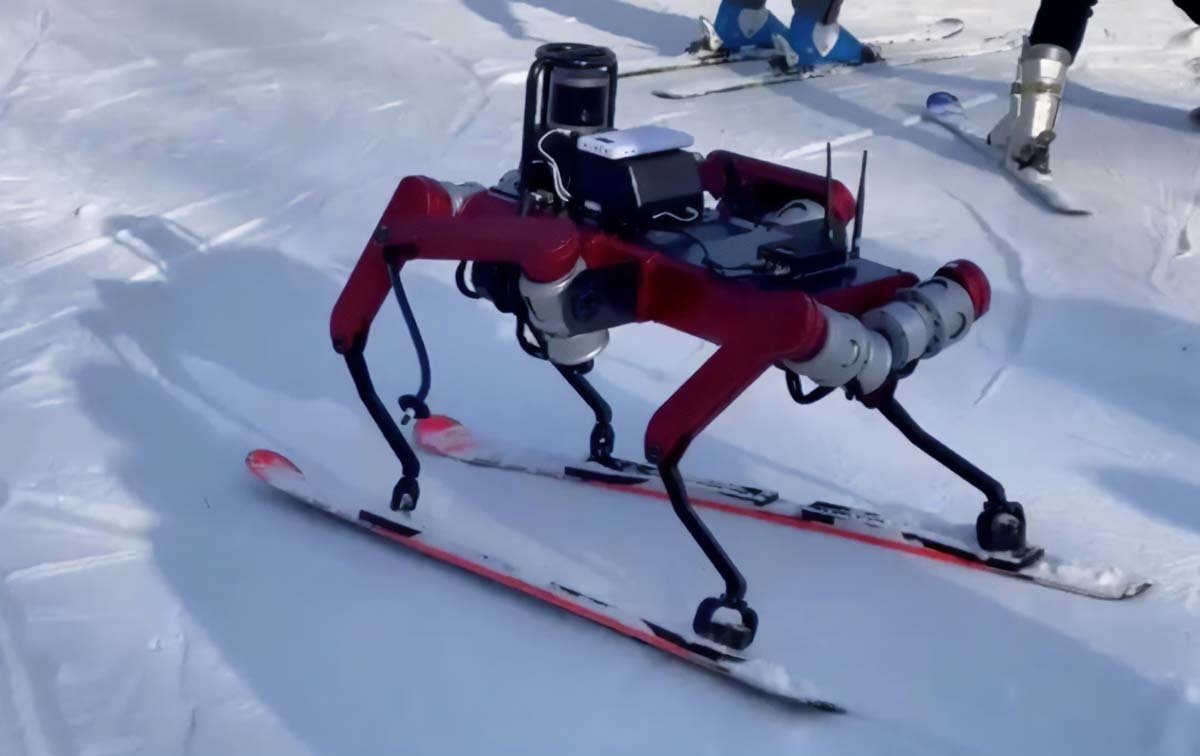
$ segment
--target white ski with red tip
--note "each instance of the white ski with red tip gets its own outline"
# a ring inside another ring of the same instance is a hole
[[[245,465],[255,477],[298,502],[430,558],[448,564],[588,620],[699,667],[718,674],[779,701],[802,708],[831,712],[844,712],[840,706],[817,697],[809,685],[797,683],[782,665],[754,658],[651,619],[557,582],[531,577],[535,571],[521,566],[517,555],[497,555],[439,533],[426,524],[419,524],[405,513],[385,517],[346,505],[328,490],[316,487],[295,464],[277,452],[262,449],[249,453]]]
[[[791,528],[818,532],[946,563],[1030,582],[1044,587],[1098,599],[1121,600],[1136,597],[1152,586],[1151,582],[1114,567],[1100,567],[1067,562],[1032,547],[1022,552],[989,552],[952,534],[957,529],[949,523],[934,523],[931,515],[918,525],[901,524],[873,511],[827,502],[795,503],[763,489],[705,480],[685,480],[693,506],[761,520]],[[614,469],[592,462],[578,462],[555,455],[487,442],[474,436],[465,426],[447,416],[435,416],[418,422],[413,438],[419,450],[473,465],[576,482],[665,502],[669,500],[654,468],[627,462],[625,469]]]

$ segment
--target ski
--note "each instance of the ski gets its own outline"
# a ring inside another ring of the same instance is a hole
[[[1139,596],[1153,584],[1116,568],[1072,564],[1044,553],[1040,548],[1031,547],[1020,553],[985,552],[975,544],[952,535],[955,526],[940,522],[935,529],[898,524],[873,511],[826,502],[794,503],[762,489],[687,479],[686,483],[694,506],[844,538],[913,555],[1034,583],[1040,586],[1098,599],[1121,600]],[[422,451],[474,465],[581,483],[667,502],[668,498],[653,467],[644,466],[616,470],[593,462],[577,462],[533,451],[517,449],[479,439],[460,423],[443,415],[418,421],[413,440]],[[759,497],[737,496],[739,491],[758,491]]]
[[[702,40],[693,44],[693,48],[705,51],[665,59],[657,58],[639,62],[621,70],[618,78],[630,78],[747,61],[776,59],[781,54],[773,48],[748,48],[734,52],[706,49],[705,44]],[[950,38],[962,32],[966,22],[956,18],[944,18],[919,28],[864,40],[864,44],[881,49],[897,44],[920,42],[934,42]]]
[[[602,600],[553,580],[534,577],[536,571],[520,564],[511,554],[497,555],[437,532],[428,524],[419,524],[405,513],[386,518],[366,510],[347,506],[325,486],[315,486],[296,464],[277,452],[261,449],[250,452],[244,463],[256,478],[295,501],[420,554],[463,570],[614,631],[698,667],[717,674],[778,701],[807,710],[844,714],[844,708],[816,696],[807,684],[797,683],[782,665],[749,656],[700,638],[689,630],[673,629],[668,623],[654,620],[607,600]]]
[[[666,87],[654,90],[653,94],[661,98],[676,100],[691,99],[712,95],[728,93],[854,72],[879,71],[941,61],[962,59],[1008,51],[1018,48],[1022,42],[1022,35],[1017,31],[985,40],[979,47],[941,52],[919,52],[885,58],[876,62],[860,64],[836,64],[813,69],[790,71],[775,70],[761,73],[729,77],[720,80],[698,81],[674,87]]]
[[[926,119],[941,126],[966,142],[985,156],[1001,171],[1047,208],[1064,215],[1090,215],[1091,211],[1058,186],[1051,174],[1043,174],[1030,168],[1016,172],[1006,169],[1004,151],[988,143],[988,133],[979,124],[972,120],[959,99],[953,94],[946,92],[936,92],[927,99],[924,115]]]

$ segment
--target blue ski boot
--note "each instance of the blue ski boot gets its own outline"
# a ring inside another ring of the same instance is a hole
[[[837,22],[842,0],[793,0],[794,14],[786,39],[790,50],[784,50],[788,65],[793,68],[813,68],[824,65],[839,64],[855,65],[879,60],[879,55],[874,49],[863,44]]]
[[[765,7],[766,0],[722,0],[714,23],[710,25],[703,19],[705,39],[693,44],[694,52],[704,49],[712,51],[735,52],[748,48],[772,49],[775,45],[773,39],[777,35],[786,35],[787,30],[783,23]]]

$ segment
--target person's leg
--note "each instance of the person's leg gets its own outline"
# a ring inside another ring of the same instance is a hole
[[[1042,0],[1029,35],[1030,46],[1046,44],[1060,47],[1068,51],[1073,59],[1076,57],[1084,39],[1088,23],[1097,0]]]
[[[1031,169],[1049,174],[1049,146],[1056,136],[1055,130],[1068,70],[1083,43],[1089,18],[1096,0],[1042,0],[1029,36],[1020,55],[1016,80],[1011,89],[1009,111],[991,132],[988,141],[1007,150],[1007,167],[1013,170]]]
[[[1192,21],[1200,26],[1200,0],[1174,0],[1175,5],[1185,12]]]
[[[1200,26],[1200,0],[1174,0],[1175,5],[1185,12],[1192,21]],[[1200,125],[1200,106],[1190,113],[1191,120],[1198,125]]]

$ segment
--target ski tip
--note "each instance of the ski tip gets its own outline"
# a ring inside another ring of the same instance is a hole
[[[1150,580],[1144,580],[1144,581],[1130,585],[1121,597],[1123,599],[1133,598],[1141,595],[1147,591],[1154,585]]]
[[[415,422],[414,441],[421,450],[448,457],[460,456],[472,451],[479,445],[469,430],[455,419],[444,415],[433,415]]]
[[[938,112],[956,108],[961,109],[961,101],[952,93],[941,91],[930,94],[926,101],[926,108],[931,111]]]
[[[279,453],[265,449],[257,449],[249,453],[245,460],[246,466],[254,476],[265,482],[269,482],[274,474],[283,471],[294,474],[302,475],[302,471],[291,460]]]

